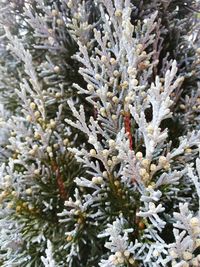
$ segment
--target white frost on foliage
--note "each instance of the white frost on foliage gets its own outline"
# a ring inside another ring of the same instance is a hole
[[[121,264],[125,261],[126,257],[130,257],[131,254],[133,254],[135,249],[132,242],[129,242],[129,239],[128,234],[133,232],[133,229],[126,229],[125,226],[125,221],[124,219],[121,215],[119,219],[118,217],[112,224],[108,224],[107,227],[104,232],[98,235],[99,238],[108,237],[109,237],[109,241],[105,242],[105,246],[111,253],[108,259],[102,259],[100,263],[99,264],[100,267],[107,267],[118,266],[121,262]]]
[[[200,255],[195,255],[194,252],[200,245],[200,210],[196,214],[189,209],[189,203],[188,202],[184,203],[179,203],[179,212],[174,212],[174,222],[173,226],[174,226],[173,232],[175,237],[175,242],[169,245],[169,252],[173,261],[174,261],[174,266],[178,267],[181,266],[186,266],[182,264],[188,264],[187,266],[199,266],[200,262]],[[192,167],[188,167],[188,174],[195,186],[198,197],[200,199],[200,184],[199,180],[200,174],[200,161],[198,158],[196,161],[196,167],[199,177],[195,176]],[[200,205],[199,208],[200,209]]]
[[[56,267],[56,263],[55,263],[53,255],[53,251],[52,244],[50,240],[47,240],[47,249],[45,250],[46,256],[47,257],[42,256],[41,259],[44,265],[44,267]]]
[[[176,77],[177,70],[176,61],[173,61],[171,68],[171,70],[167,70],[164,80],[165,81],[163,85],[158,76],[156,76],[155,83],[152,83],[150,88],[147,92],[147,100],[149,104],[152,108],[152,120],[148,123],[145,117],[145,111],[143,108],[139,113],[135,106],[130,105],[130,109],[131,113],[138,125],[140,131],[143,135],[146,149],[146,158],[150,160],[152,159],[152,156],[157,146],[163,143],[166,139],[168,135],[166,129],[161,132],[160,124],[163,120],[172,116],[171,111],[170,113],[170,108],[173,103],[174,102],[170,99],[170,95],[174,90],[183,80],[182,78],[178,78],[174,81],[173,81]]]
[[[194,175],[194,172],[193,174],[192,168],[189,167],[188,170],[188,174],[189,176],[192,180],[195,186],[196,190],[199,200],[199,214],[200,212],[200,161],[199,157],[196,161],[196,167],[198,175],[198,177]]]
[[[165,221],[161,219],[158,215],[158,213],[162,213],[165,209],[166,208],[162,207],[162,204],[158,204],[157,206],[152,202],[147,203],[149,202],[145,203],[145,207],[143,207],[140,209],[142,210],[137,213],[137,216],[145,218],[149,218],[149,219],[154,226],[160,231],[163,229],[166,223]]]

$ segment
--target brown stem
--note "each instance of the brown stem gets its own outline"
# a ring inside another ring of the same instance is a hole
[[[57,183],[60,195],[63,200],[66,200],[67,199],[67,195],[65,189],[63,178],[61,173],[60,172],[59,167],[55,161],[54,160],[51,164],[53,172],[55,172],[56,176]]]
[[[132,150],[133,142],[131,132],[131,123],[130,114],[129,112],[125,112],[124,117],[125,130],[128,135],[129,140],[129,144],[130,150]]]

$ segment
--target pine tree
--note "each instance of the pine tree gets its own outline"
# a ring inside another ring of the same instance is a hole
[[[117,267],[200,266],[200,163],[199,154],[200,140],[199,119],[200,101],[198,76],[200,55],[198,38],[199,30],[199,1],[97,0],[31,0],[9,1],[5,0],[0,3],[0,34],[1,38],[0,55],[0,97],[1,101],[0,176],[0,256],[1,266],[60,267]]]

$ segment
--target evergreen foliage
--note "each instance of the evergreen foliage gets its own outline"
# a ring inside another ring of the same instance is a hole
[[[199,1],[158,0],[55,0],[1,0],[0,5],[0,138],[0,265],[6,267],[126,267],[153,267],[166,266],[181,267],[200,266],[200,161],[199,157],[200,141],[199,116],[200,108],[199,69],[200,56],[199,37]]]

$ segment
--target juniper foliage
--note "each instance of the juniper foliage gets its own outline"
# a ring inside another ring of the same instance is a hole
[[[0,117],[1,134],[0,139],[0,205],[0,256],[1,266],[52,267],[116,267],[200,266],[200,168],[199,150],[200,146],[199,113],[200,109],[199,66],[200,59],[199,36],[199,1],[115,0],[48,0],[5,0],[0,2]]]

